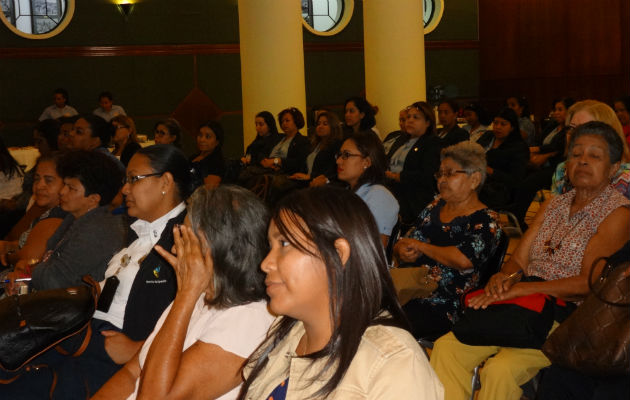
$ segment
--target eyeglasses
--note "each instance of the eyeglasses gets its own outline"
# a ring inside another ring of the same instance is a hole
[[[116,130],[123,129],[129,129],[129,127],[127,126],[121,125],[119,125],[115,127]]]
[[[336,159],[340,158],[344,160],[346,160],[351,157],[364,157],[360,154],[354,154],[347,151],[336,152],[335,157]]]
[[[169,134],[169,132],[157,129],[155,130],[154,131],[155,135],[162,135],[164,136]]]
[[[437,180],[441,178],[442,177],[449,178],[456,175],[456,174],[463,173],[468,174],[468,171],[464,170],[449,170],[445,171],[437,171],[434,175],[435,179]]]
[[[160,176],[164,174],[162,173],[153,173],[149,174],[132,176],[127,176],[123,178],[123,185],[128,183],[132,185],[138,181],[146,178],[156,176]]]

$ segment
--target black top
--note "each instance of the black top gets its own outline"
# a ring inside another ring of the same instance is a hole
[[[569,128],[568,127],[564,127],[552,138],[550,144],[541,144],[540,148],[539,153],[546,154],[556,152],[557,154],[549,158],[545,166],[551,168],[555,171],[556,166],[565,159],[564,153],[566,142],[566,134]],[[544,137],[546,138],[551,132]]]
[[[336,177],[337,167],[335,155],[339,150],[343,142],[339,140],[331,143],[324,149],[320,150],[317,154],[315,158],[310,176],[314,178],[321,175],[325,175],[328,179],[332,179]]]
[[[307,173],[306,162],[306,158],[310,152],[310,143],[308,139],[298,132],[293,138],[290,143],[286,158],[282,158],[282,172],[288,175],[298,172]],[[282,135],[281,139],[285,137]]]
[[[488,150],[486,154],[487,165],[493,169],[493,174],[488,176],[480,194],[480,200],[491,208],[497,208],[501,209],[513,202],[513,196],[515,191],[523,181],[526,175],[529,158],[529,149],[526,143],[522,140],[507,140],[496,148]]]
[[[136,341],[145,340],[153,330],[155,325],[165,309],[174,299],[177,288],[177,284],[175,272],[168,262],[153,248],[141,263],[140,268],[133,282],[125,310],[122,332],[131,339]],[[180,214],[168,221],[157,244],[166,249],[171,249],[174,243],[173,232],[173,224],[182,224],[186,214],[185,209]],[[138,238],[136,233],[130,229],[128,245]]]
[[[442,147],[440,139],[436,136],[431,134],[425,134],[418,139],[407,155],[400,176],[400,182],[390,182],[390,186],[400,205],[400,213],[404,222],[408,223],[412,223],[418,215],[427,205],[433,198],[436,192],[436,186],[433,174],[438,170],[440,163],[440,152]]]
[[[451,130],[447,131],[441,130],[438,134],[442,141],[443,147],[447,147],[469,139],[471,137],[467,131],[455,124]]]
[[[251,154],[251,159],[250,164],[253,165],[259,164],[261,160],[267,157],[271,152],[273,148],[282,138],[281,134],[275,133],[270,133],[266,136],[262,136],[258,135],[254,140],[247,148],[245,154]]]
[[[127,167],[129,162],[131,158],[141,147],[141,145],[135,142],[131,142],[126,145],[121,153],[120,160],[125,167]]]
[[[215,148],[213,152],[202,159],[194,162],[192,161],[200,154],[198,153],[190,158],[193,171],[193,179],[196,187],[202,185],[205,177],[209,175],[215,175],[221,177],[223,177],[225,170],[225,162],[220,148]]]

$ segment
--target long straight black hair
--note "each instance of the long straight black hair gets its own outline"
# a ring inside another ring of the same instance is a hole
[[[330,369],[334,369],[331,377],[315,395],[319,398],[331,394],[344,376],[355,355],[364,333],[369,326],[379,324],[408,328],[407,321],[397,299],[387,264],[376,223],[366,204],[353,192],[339,188],[325,186],[296,191],[283,198],[271,217],[281,233],[296,249],[321,259],[325,265],[327,276],[330,301],[330,320],[335,321],[331,339],[323,349],[307,356],[313,360],[327,358],[323,370],[319,372],[319,377]],[[250,386],[259,376],[267,363],[269,353],[284,339],[297,321],[286,315],[269,333],[268,337],[248,361],[253,368],[244,384],[239,398],[244,399]],[[350,246],[350,256],[344,265],[335,247],[335,241],[340,238],[346,239]],[[301,242],[299,237],[304,237],[316,247],[315,251],[309,249],[308,243]]]
[[[5,145],[1,137],[0,138],[0,171],[10,178],[17,174],[18,175],[22,175],[22,171],[18,163],[12,156]]]

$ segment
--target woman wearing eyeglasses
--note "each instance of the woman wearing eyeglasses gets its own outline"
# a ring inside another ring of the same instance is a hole
[[[173,225],[183,223],[186,212],[185,202],[192,190],[192,179],[188,159],[177,147],[169,145],[156,145],[141,149],[131,158],[126,172],[125,183],[122,189],[129,215],[136,218],[126,238],[128,245],[113,256],[107,266],[97,309],[91,322],[92,336],[84,352],[78,357],[63,356],[55,350],[48,351],[33,361],[33,365],[46,364],[50,369],[31,370],[22,374],[20,378],[10,385],[0,385],[0,398],[42,399],[47,398],[52,381],[51,369],[56,372],[58,380],[51,399],[85,398],[94,393],[129,360],[135,355],[151,332],[162,313],[174,298],[177,290],[176,275],[169,263],[154,250],[156,243],[168,250],[173,246]],[[71,355],[80,347],[83,337],[74,336],[60,344]],[[94,248],[103,244],[93,243]]]
[[[411,323],[414,336],[433,340],[450,331],[458,316],[461,294],[479,284],[480,276],[484,274],[487,262],[494,253],[498,245],[502,233],[496,214],[478,199],[478,194],[486,176],[486,163],[484,149],[478,144],[465,141],[442,150],[440,169],[434,174],[438,185],[439,195],[419,215],[413,229],[408,236],[399,240],[394,247],[394,252],[400,262],[407,263],[428,268],[428,277],[438,283],[437,289],[427,298],[413,299],[403,307]]]
[[[127,166],[131,158],[136,151],[142,147],[137,143],[135,123],[130,117],[124,115],[120,115],[115,117],[110,121],[114,129],[112,140],[114,147],[112,154],[119,158],[125,167]]]
[[[440,141],[435,132],[435,115],[431,106],[425,102],[417,102],[408,107],[405,129],[409,137],[390,157],[386,175],[389,180],[389,184],[400,205],[400,212],[403,223],[412,223],[420,211],[433,199],[435,192],[435,183],[433,175],[439,166],[439,153],[442,146]]]
[[[376,135],[369,131],[365,131],[353,135],[344,141],[336,157],[338,179],[350,185],[350,189],[354,191],[368,206],[376,221],[383,244],[386,245],[392,230],[397,222],[399,207],[398,201],[383,184],[385,177],[384,173],[385,167],[385,157],[383,145]]]

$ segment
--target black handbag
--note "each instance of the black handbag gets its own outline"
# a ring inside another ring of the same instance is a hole
[[[87,276],[88,285],[61,289],[45,290],[19,296],[15,295],[0,300],[0,367],[8,371],[14,371],[18,370],[42,353],[55,346],[67,338],[89,328],[89,324],[95,310],[99,285]],[[88,334],[80,350],[85,348],[89,339]]]
[[[574,305],[541,293],[536,293],[530,295],[493,303],[484,309],[465,308],[460,318],[454,325],[452,330],[457,339],[464,344],[480,346],[493,346],[540,349],[545,341],[555,320],[563,320],[572,310]],[[470,299],[483,293],[482,289],[467,294],[463,303],[467,306]],[[541,279],[534,277],[530,277],[525,280],[533,281]]]

